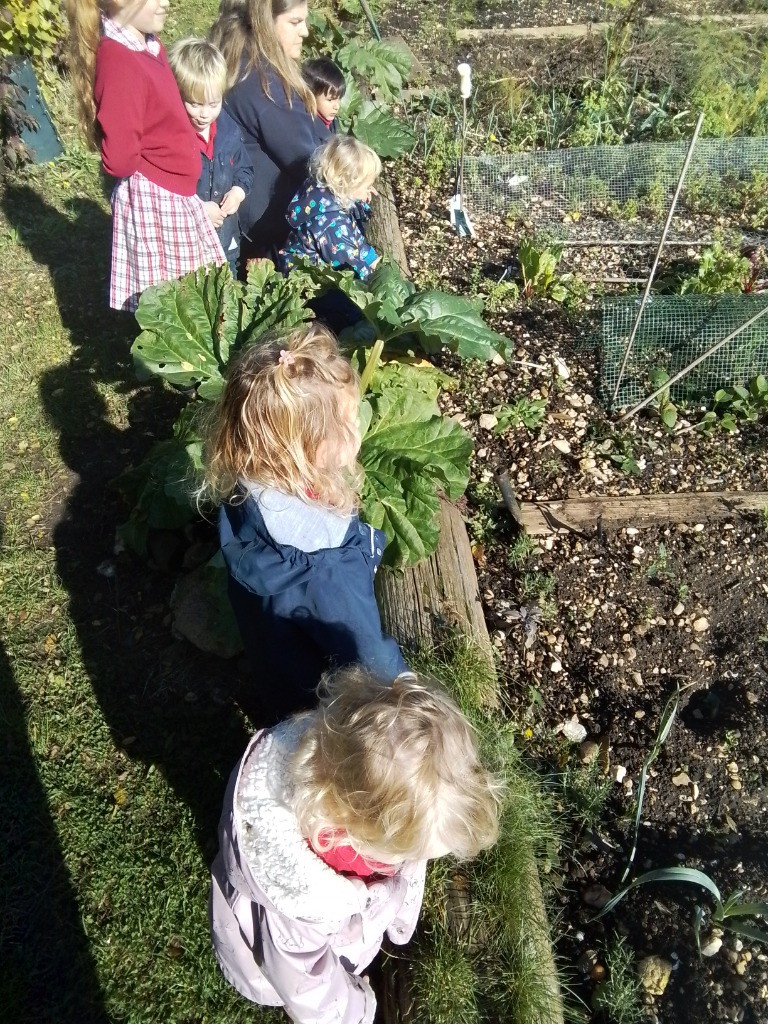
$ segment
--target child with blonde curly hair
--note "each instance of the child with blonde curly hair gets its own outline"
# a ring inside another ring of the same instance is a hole
[[[322,680],[319,707],[255,735],[230,779],[219,829],[220,849],[212,868],[211,915],[214,948],[223,974],[240,993],[256,1003],[283,1007],[296,1024],[373,1024],[376,1000],[363,972],[379,950],[385,933],[395,943],[406,944],[415,929],[422,900],[426,860],[450,854],[469,859],[496,841],[502,785],[480,763],[474,731],[451,698],[432,682],[409,671],[390,682],[354,666]]]
[[[278,266],[285,272],[291,271],[300,256],[318,264],[325,263],[336,269],[352,269],[361,280],[368,279],[381,257],[366,241],[363,228],[370,215],[370,200],[374,190],[374,183],[381,171],[381,162],[374,150],[350,136],[334,135],[315,151],[310,161],[310,176],[292,199],[286,216],[291,230],[285,245],[278,255]]]
[[[360,445],[358,377],[349,361],[340,354],[334,336],[317,322],[246,349],[231,367],[205,448],[206,478],[204,490],[221,502],[218,537],[229,574],[229,594],[247,654],[257,672],[256,711],[262,722],[275,721],[311,704],[321,673],[330,668],[359,662],[390,680],[407,668],[395,640],[383,634],[373,587],[374,576],[383,556],[385,535],[359,520],[357,513],[362,476],[356,461]]]

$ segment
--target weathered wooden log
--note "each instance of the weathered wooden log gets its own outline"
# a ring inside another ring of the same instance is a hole
[[[409,266],[402,236],[397,218],[395,201],[391,185],[382,174],[376,185],[377,193],[372,200],[372,216],[366,228],[367,239],[378,252],[393,259],[403,276],[409,276]]]
[[[642,527],[668,522],[688,524],[726,519],[746,513],[760,512],[768,507],[768,492],[725,491],[623,496],[587,496],[561,500],[520,503],[522,524],[526,532],[533,535],[546,535],[560,530],[591,534],[597,528],[599,522],[603,529],[612,530],[627,526]]]
[[[383,623],[404,649],[422,644],[429,648],[439,647],[448,634],[459,632],[469,637],[495,676],[495,664],[483,612],[471,550],[462,516],[453,504],[443,501],[441,505],[439,543],[433,555],[416,566],[407,568],[401,574],[384,570],[378,574],[376,590]],[[489,706],[497,706],[498,697],[489,695]]]
[[[493,652],[484,618],[471,548],[464,521],[455,506],[443,500],[440,507],[440,538],[435,553],[419,565],[397,573],[383,569],[377,575],[377,592],[384,628],[406,648],[415,644],[439,645],[447,628],[468,637],[481,658],[488,662],[490,679],[496,680]],[[527,1024],[563,1024],[563,1004],[536,862],[531,859],[528,869],[527,901],[520,907],[519,934],[521,944],[534,950],[549,999],[538,1019]],[[412,1024],[408,961],[401,954],[386,958],[381,966],[379,992],[379,1017],[386,1024]],[[367,234],[374,247],[393,258],[404,275],[408,274],[407,258],[397,218],[391,188],[382,181]],[[446,907],[451,935],[461,936],[466,929],[466,915],[472,911],[467,898],[463,900],[456,898]],[[493,684],[486,701],[489,710],[499,703],[498,686]]]

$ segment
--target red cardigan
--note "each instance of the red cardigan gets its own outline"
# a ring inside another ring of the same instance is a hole
[[[164,49],[155,57],[148,50],[134,51],[114,40],[103,37],[97,50],[94,91],[98,122],[103,133],[101,151],[103,166],[107,173],[118,178],[125,178],[138,171],[151,181],[171,192],[183,196],[194,196],[201,171],[201,159],[195,131],[189,120]]]

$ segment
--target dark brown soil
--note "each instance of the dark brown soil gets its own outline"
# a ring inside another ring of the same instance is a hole
[[[590,1004],[608,944],[624,934],[636,960],[658,954],[674,967],[663,995],[644,995],[646,1020],[669,1024],[768,1020],[768,960],[764,946],[726,932],[715,956],[699,958],[692,925],[696,904],[705,909],[702,942],[709,938],[712,901],[700,887],[678,883],[643,886],[598,922],[590,902],[597,886],[616,892],[629,854],[638,781],[670,696],[680,689],[678,717],[649,776],[632,878],[649,869],[683,865],[706,871],[726,896],[742,890],[753,900],[765,901],[767,855],[763,835],[768,799],[768,710],[768,520],[761,515],[712,524],[673,522],[638,531],[630,521],[620,531],[540,538],[533,551],[521,558],[513,526],[493,482],[493,470],[507,468],[519,499],[530,500],[585,494],[630,494],[717,490],[768,490],[765,458],[768,424],[750,424],[734,435],[667,431],[654,413],[637,417],[623,436],[638,466],[632,476],[599,451],[604,439],[613,436],[599,393],[596,351],[589,341],[600,301],[588,294],[584,304],[569,311],[554,303],[504,302],[487,317],[496,329],[516,340],[516,361],[502,366],[455,366],[459,389],[446,399],[446,411],[460,417],[475,439],[475,456],[468,498],[468,520],[489,629],[508,685],[509,704],[531,759],[556,777],[576,771],[586,752],[557,731],[574,718],[600,752],[598,779],[607,779],[608,796],[594,823],[575,825],[553,871],[559,952],[579,998]],[[446,196],[424,188],[424,167],[403,167],[396,190],[413,277],[435,287],[488,296],[526,228],[484,223],[475,240],[458,239],[446,218]],[[497,435],[482,417],[522,397],[546,399],[546,418],[535,430],[519,426]],[[591,257],[595,273],[627,272],[616,253],[597,252]],[[554,357],[567,367],[567,378],[559,374]]]

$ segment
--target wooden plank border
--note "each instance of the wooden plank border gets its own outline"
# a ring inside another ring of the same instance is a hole
[[[768,507],[768,492],[750,492],[723,491],[719,492],[687,492],[672,494],[621,496],[587,496],[562,500],[520,503],[522,526],[530,535],[545,535],[560,531],[590,534],[598,528],[613,530],[628,526],[641,527],[667,522],[692,524],[731,518],[747,513],[759,513]]]

